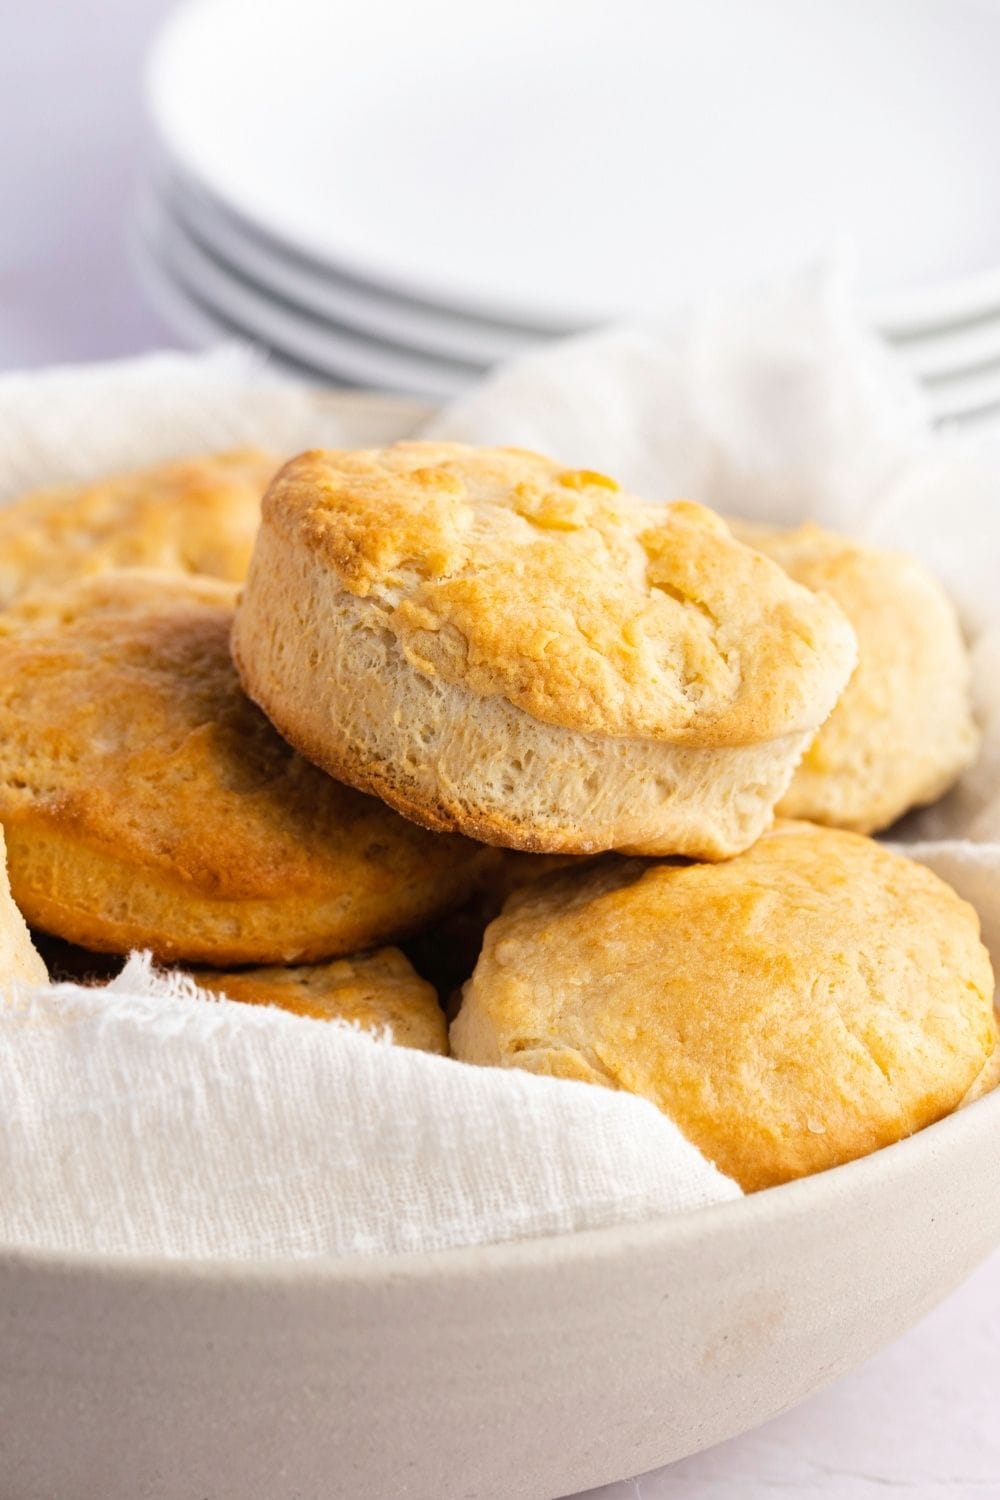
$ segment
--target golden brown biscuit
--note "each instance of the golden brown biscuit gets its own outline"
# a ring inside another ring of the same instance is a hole
[[[26,924],[12,897],[7,873],[5,841],[0,827],[0,984],[10,980],[18,980],[32,984],[44,984],[48,982],[48,975],[44,961],[34,946]]]
[[[57,585],[122,566],[146,566],[241,581],[245,574],[260,516],[260,498],[279,464],[275,456],[253,448],[174,462],[81,485],[64,486],[27,495],[0,509],[0,607],[5,607],[32,589]]]
[[[453,1055],[471,1062],[508,1066],[625,1089],[654,1102],[708,1158],[750,1191],[846,1162],[914,1132],[957,1107],[996,1045],[992,971],[975,912],[932,872],[856,834],[799,823],[780,823],[748,852],[718,865],[608,860],[582,872],[558,876],[515,894],[486,933],[484,949],[451,1032]]]
[[[399,949],[387,947],[376,952],[316,965],[292,967],[264,967],[231,972],[201,969],[189,971],[200,987],[238,1002],[276,1006],[294,1013],[322,1020],[343,1020],[356,1023],[365,1031],[391,1030],[394,1043],[447,1056],[448,1050],[446,1021],[432,986],[420,978]]]
[[[436,837],[417,829],[378,802],[331,780],[292,751],[241,691],[227,650],[235,589],[221,582],[138,570],[116,572],[22,601],[0,616],[0,819],[6,827],[12,890],[30,923],[88,948],[119,952],[146,946],[159,956],[222,964],[310,960],[354,952],[416,927],[466,896],[483,864],[495,855],[460,839]]]
[[[969,659],[955,612],[941,586],[921,564],[907,556],[861,545],[810,523],[786,532],[733,521],[734,533],[778,562],[796,581],[833,596],[851,621],[859,642],[859,662],[844,694],[808,750],[779,806],[779,813],[870,833],[889,825],[911,807],[931,802],[943,794],[975,757],[980,740],[972,717]]]
[[[721,858],[747,846],[765,827],[803,749],[834,704],[854,665],[854,634],[836,605],[791,583],[779,567],[734,540],[722,520],[693,504],[652,505],[625,494],[609,479],[517,450],[405,442],[383,450],[306,453],[282,469],[265,497],[262,525],[234,630],[233,649],[244,685],[286,737],[331,774],[376,794],[419,823],[534,852],[587,853],[607,848]]]

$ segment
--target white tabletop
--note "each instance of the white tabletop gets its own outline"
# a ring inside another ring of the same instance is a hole
[[[780,1500],[784,1497],[822,1497],[826,1500],[885,1500],[892,1495],[916,1500],[996,1500],[1000,1495],[1000,1251],[922,1323],[853,1375],[753,1432],[644,1477],[591,1491],[587,1500]]]
[[[124,243],[124,221],[142,149],[137,69],[146,37],[169,0],[105,0],[99,11],[63,0],[36,0],[7,10],[0,60],[0,314],[0,369],[116,356],[176,342],[145,304],[129,270]],[[1000,1500],[1000,1253],[928,1319],[859,1372],[755,1432],[651,1475],[591,1492],[607,1500],[772,1500],[783,1495],[841,1500],[882,1500],[894,1493],[920,1500]]]

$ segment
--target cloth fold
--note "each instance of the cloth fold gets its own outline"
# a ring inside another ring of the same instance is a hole
[[[208,996],[185,977],[158,975],[144,955],[133,955],[118,978],[103,990],[70,985],[7,992],[0,1004],[0,1242],[121,1253],[253,1257],[414,1251],[563,1231],[691,1208],[740,1195],[652,1105],[636,1098],[516,1072],[476,1068],[390,1043],[349,1026]]]

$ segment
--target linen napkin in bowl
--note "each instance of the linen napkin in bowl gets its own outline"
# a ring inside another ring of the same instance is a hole
[[[0,1003],[0,1244],[119,1253],[251,1257],[394,1252],[477,1244],[625,1222],[740,1196],[736,1185],[721,1175],[649,1103],[623,1094],[509,1070],[478,1069],[392,1046],[346,1027],[207,997],[186,981],[163,979],[138,955],[106,990],[67,985],[6,992]],[[984,670],[1000,656],[989,576],[1000,559],[1000,443],[932,432],[918,391],[856,319],[842,279],[817,274],[765,296],[704,311],[666,328],[611,330],[525,357],[431,420],[428,433],[540,447],[572,465],[604,469],[653,498],[686,493],[724,510],[786,522],[808,516],[920,554],[942,574],[961,606],[977,654],[986,742],[981,764],[940,807],[913,820],[913,837],[949,840],[913,848],[978,906],[1000,968],[1000,679]],[[358,403],[350,410],[278,379],[238,350],[198,357],[171,355],[98,368],[0,379],[0,495],[188,452],[249,441],[288,452],[319,444],[352,445],[412,435],[417,409]],[[949,534],[957,516],[966,535]]]

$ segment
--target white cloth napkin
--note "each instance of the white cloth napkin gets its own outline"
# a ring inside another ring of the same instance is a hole
[[[661,1115],[641,1100],[576,1083],[472,1067],[390,1046],[351,1029],[219,1000],[158,977],[136,956],[108,989],[11,990],[0,998],[0,1243],[111,1252],[242,1257],[392,1252],[498,1241],[679,1211],[740,1195]],[[603,468],[652,496],[691,495],[727,511],[791,521],[807,515],[922,554],[958,596],[976,649],[987,741],[981,764],[943,806],[914,820],[914,836],[950,840],[913,849],[979,907],[997,966],[1000,959],[1000,613],[991,597],[1000,551],[1000,445],[931,433],[918,391],[856,321],[841,277],[826,274],[662,328],[612,330],[541,351],[517,362],[433,420],[428,433],[538,447],[576,466]],[[199,357],[164,355],[113,366],[0,379],[0,495],[200,449],[250,441],[288,451],[320,443],[357,444],[409,433],[415,412],[358,407],[349,420],[315,393],[291,387],[236,350]]]
[[[637,1098],[518,1072],[480,1069],[378,1040],[343,1023],[330,1023],[206,996],[189,981],[157,976],[137,954],[105,991],[70,985],[10,994],[0,1001],[0,1242],[110,1251],[248,1257],[421,1250],[581,1228],[702,1205],[739,1194],[653,1106]]]

